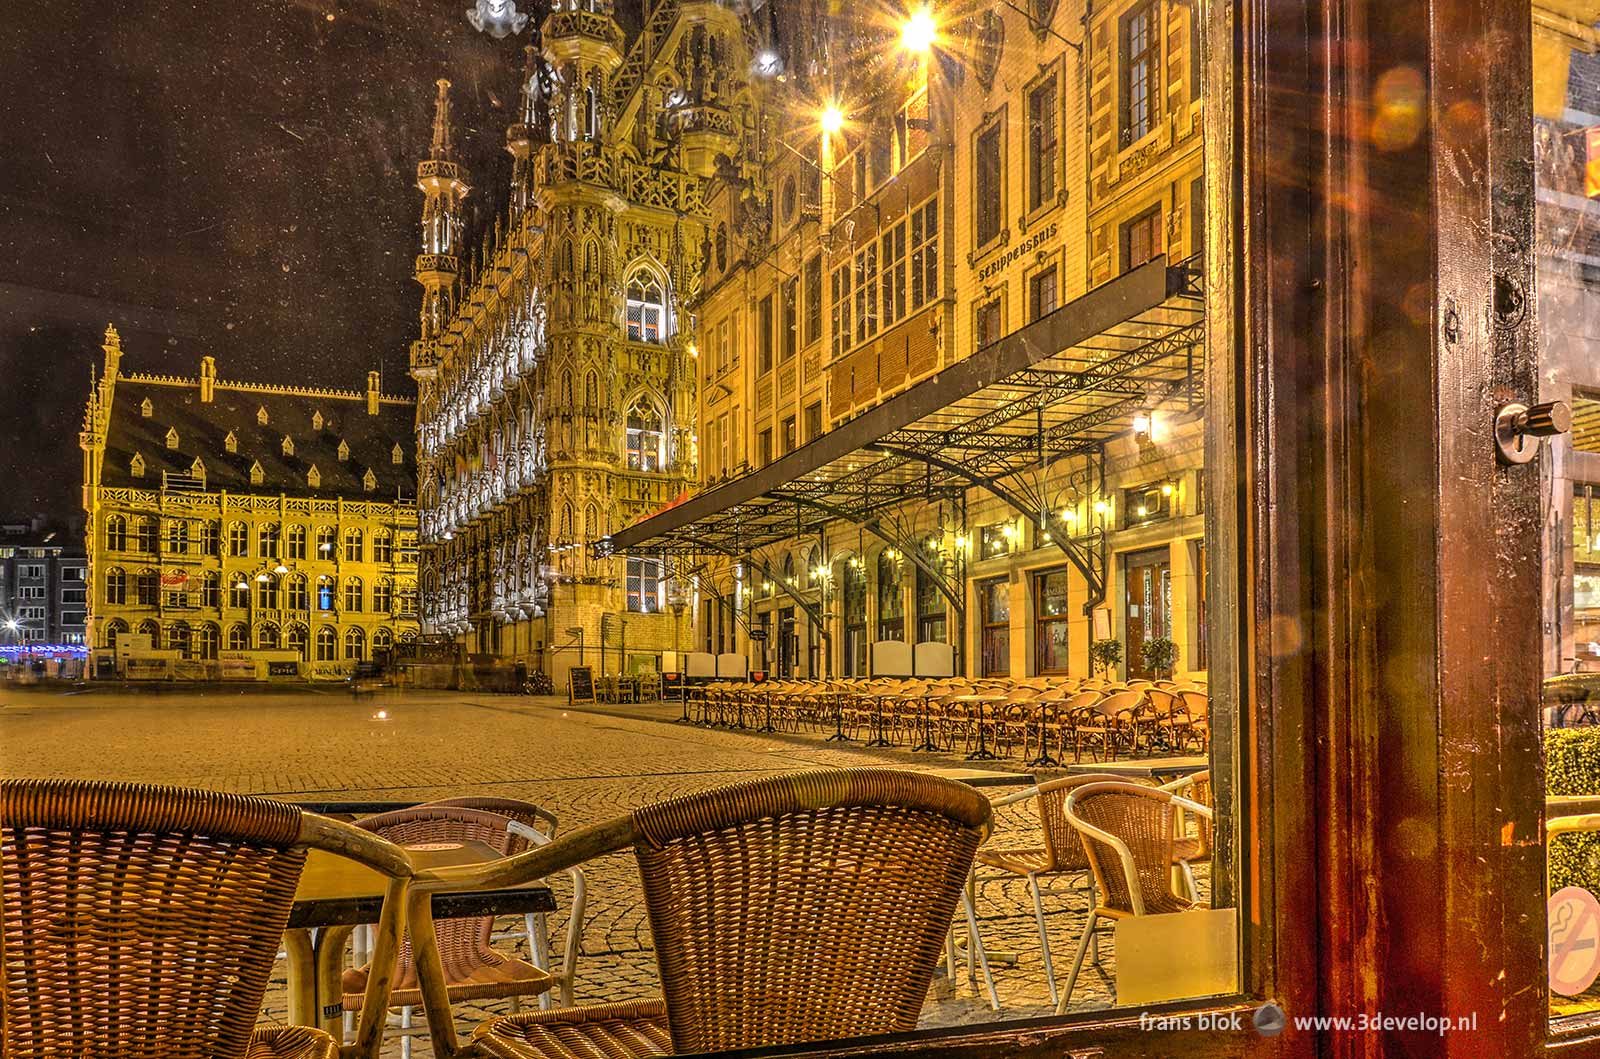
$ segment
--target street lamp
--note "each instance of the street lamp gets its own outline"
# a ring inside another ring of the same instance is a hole
[[[823,109],[820,116],[820,122],[822,130],[829,135],[836,135],[842,130],[845,119],[843,112],[835,103],[829,103]]]
[[[937,25],[928,6],[923,5],[911,13],[901,26],[901,45],[906,51],[918,54],[927,54],[937,41],[938,35]]]

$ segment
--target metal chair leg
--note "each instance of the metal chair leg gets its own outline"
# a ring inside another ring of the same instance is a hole
[[[402,1031],[401,1046],[402,1059],[411,1059],[412,1049],[412,1037],[408,1032],[412,1027],[412,1007],[408,1005],[401,1008],[401,1027]]]
[[[1054,976],[1053,961],[1043,909],[1041,892],[1037,876],[1032,874],[1027,876],[1033,900],[1041,945],[1045,975],[1049,986],[1051,1004],[1057,1004],[1059,1000],[1058,987]]]
[[[986,989],[988,993],[992,1009],[996,1012],[1000,1011],[1001,1007],[987,958],[986,951],[979,932],[972,899],[970,893],[963,893],[963,905],[968,924],[969,934],[969,963],[974,953],[981,969]]]
[[[1094,934],[1097,917],[1097,912],[1091,909],[1078,945],[1077,950],[1066,988],[1056,1005],[1056,1014],[1065,1014],[1091,938]]]

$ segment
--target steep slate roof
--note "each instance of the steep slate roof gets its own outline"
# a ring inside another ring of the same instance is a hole
[[[308,390],[280,392],[217,380],[211,403],[202,403],[198,380],[153,379],[134,375],[116,379],[101,480],[108,487],[160,488],[163,471],[188,475],[197,455],[206,467],[206,490],[300,497],[388,500],[415,498],[417,469],[414,458],[414,403],[408,399],[383,397],[374,416],[368,414],[365,394]],[[144,477],[134,478],[129,466],[135,451],[145,459]],[[250,483],[251,463],[260,462],[264,476],[260,485]],[[315,464],[322,484],[314,488],[307,484],[307,471]],[[368,467],[373,471],[377,486],[369,493],[362,482]],[[281,443],[286,434],[294,440],[294,456],[284,456]],[[168,428],[178,431],[178,449],[167,449]],[[237,438],[236,452],[228,452],[224,440],[231,430]],[[349,459],[341,462],[337,456],[341,439],[349,445]],[[152,403],[153,415],[144,419],[140,408],[146,398]],[[320,411],[324,423],[320,431],[313,430],[313,416]],[[402,463],[391,462],[394,445],[402,447]],[[269,415],[266,425],[258,424],[257,411],[264,407]]]

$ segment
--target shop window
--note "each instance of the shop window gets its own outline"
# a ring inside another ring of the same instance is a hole
[[[214,660],[218,657],[220,644],[220,631],[216,625],[208,623],[201,626],[195,631],[194,642],[194,656],[203,660]]]
[[[332,627],[324,626],[318,629],[316,640],[316,656],[318,661],[335,661],[337,657],[337,633]]]
[[[978,598],[980,614],[980,665],[983,676],[1008,675],[1010,670],[1010,587],[1008,578],[1000,578],[979,583]]]
[[[1579,452],[1600,453],[1600,395],[1578,391],[1574,393],[1571,401],[1572,419],[1571,435],[1573,448]]]
[[[1036,573],[1033,578],[1034,618],[1034,636],[1036,671],[1041,674],[1067,674],[1070,670],[1070,631],[1072,612],[1069,600],[1070,576],[1067,567]]]
[[[285,647],[297,654],[302,661],[307,660],[308,636],[308,631],[304,625],[291,625],[287,631],[285,637]]]
[[[947,637],[947,598],[938,586],[944,569],[943,554],[937,549],[935,541],[929,541],[923,552],[924,558],[931,570],[917,564],[914,581],[917,625],[917,642],[944,642]]]
[[[243,624],[236,623],[229,627],[227,637],[227,649],[231,652],[242,652],[249,650],[249,628]]]
[[[257,627],[257,647],[263,650],[277,650],[280,645],[280,629],[273,623],[263,623]]]
[[[366,657],[366,639],[363,630],[358,627],[352,627],[346,631],[344,639],[344,656],[347,661],[363,662]]]
[[[864,562],[858,557],[852,557],[845,563],[842,581],[842,594],[844,634],[843,667],[846,678],[867,676],[868,647],[867,626],[867,602],[868,584]]]
[[[1121,23],[1119,56],[1120,82],[1121,146],[1127,147],[1152,131],[1158,109],[1159,26],[1160,0],[1150,0],[1138,5],[1124,16]]]
[[[877,593],[878,617],[877,640],[890,640],[903,641],[905,637],[904,610],[900,567],[894,549],[887,549],[880,553],[877,562]]]

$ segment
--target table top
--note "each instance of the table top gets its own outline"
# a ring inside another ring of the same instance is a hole
[[[1163,776],[1181,776],[1208,769],[1210,765],[1209,759],[1201,756],[1176,756],[1170,757],[1134,759],[1104,762],[1081,762],[1067,766],[1068,774],[1079,774],[1102,773],[1114,775],[1153,778]]]
[[[1032,786],[1036,781],[1033,775],[1026,773],[955,767],[920,770],[928,774],[954,780],[976,787],[1001,786]]]
[[[388,879],[372,868],[330,852],[314,849],[309,852],[298,886],[288,926],[294,928],[357,924],[377,922]],[[437,894],[433,900],[435,918],[444,918],[554,911],[556,907],[549,886],[533,885],[487,891]],[[499,859],[499,851],[479,840],[414,844],[404,847],[418,869],[476,864]]]

